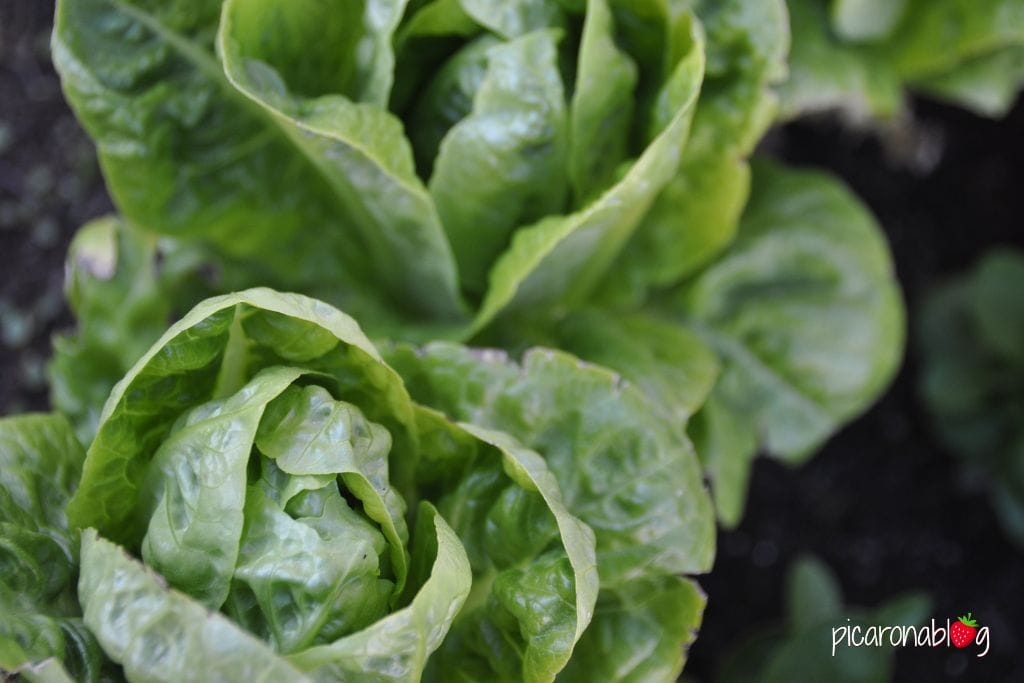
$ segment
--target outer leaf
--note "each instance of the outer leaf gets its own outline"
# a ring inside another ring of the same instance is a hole
[[[101,678],[101,654],[93,637],[83,628],[73,586],[77,569],[77,540],[68,529],[64,508],[77,483],[85,455],[68,422],[61,415],[31,414],[0,419],[0,615],[0,671],[19,671],[26,680],[54,681],[69,680],[67,671],[78,680],[93,683]]]
[[[596,310],[588,310],[570,316],[556,326],[557,346],[568,350],[591,362],[616,370],[646,393],[652,404],[671,424],[683,426],[708,398],[718,374],[719,364],[716,354],[702,339],[679,324],[650,315],[639,313],[627,316],[612,316]]]
[[[675,173],[687,135],[703,72],[703,44],[688,19],[684,19],[677,30],[685,47],[669,78],[659,92],[653,119],[653,140],[620,180],[589,205],[569,216],[552,216],[517,231],[511,246],[496,263],[490,275],[490,287],[473,326],[478,331],[504,309],[534,315],[536,307],[580,301],[595,287],[653,202],[657,194]]]
[[[851,195],[828,178],[815,173],[787,171],[763,164],[756,168],[754,191],[736,241],[726,255],[675,295],[678,308],[723,357],[723,372],[716,390],[723,407],[741,414],[744,422],[754,425],[769,453],[795,462],[805,457],[844,422],[864,408],[886,385],[897,368],[903,345],[903,312],[888,250],[878,226]]]
[[[740,522],[746,502],[751,465],[758,448],[758,435],[742,414],[731,409],[719,396],[723,391],[719,389],[711,393],[688,427],[688,432],[711,486],[717,516],[720,524],[726,528],[733,528]]]
[[[104,217],[83,226],[76,235],[69,249],[66,267],[66,293],[69,304],[80,322],[75,335],[61,335],[54,338],[54,358],[49,368],[51,379],[51,401],[59,411],[73,420],[79,438],[87,444],[94,436],[101,408],[113,385],[163,332],[173,311],[180,306],[186,307],[206,294],[206,286],[199,272],[201,262],[197,251],[187,252],[159,242],[155,236],[142,233],[114,217]]]
[[[299,136],[289,122],[273,116],[239,92],[228,81],[212,50],[222,4],[217,0],[190,0],[155,5],[134,0],[63,0],[58,3],[53,44],[54,57],[68,100],[97,144],[107,183],[121,212],[133,223],[158,232],[215,245],[220,252],[267,270],[264,282],[287,282],[290,287],[328,292],[336,298],[356,294],[359,301],[378,298],[365,282],[384,282],[394,298],[443,316],[458,310],[452,264],[439,229],[422,228],[417,220],[399,240],[397,220],[376,233],[371,223],[345,222],[346,194],[322,159],[310,154],[311,141]],[[388,26],[373,23],[386,14],[371,2],[366,37],[380,50],[389,35]],[[386,54],[366,68],[370,83],[384,83],[377,75],[390,70]],[[401,252],[413,255],[405,268],[387,268]],[[380,259],[382,249],[388,253],[367,274],[367,258]],[[431,296],[418,300],[424,282],[430,282]],[[400,278],[414,275],[415,287],[407,287]],[[403,274],[396,278],[380,280],[387,272]],[[338,125],[361,125],[351,117]],[[367,135],[376,129],[369,124],[360,130]]]
[[[709,503],[694,456],[681,430],[666,422],[636,388],[621,383],[617,376],[600,368],[584,364],[567,354],[545,350],[527,352],[520,367],[500,354],[476,353],[451,345],[437,343],[418,352],[400,347],[387,355],[419,401],[466,422],[506,432],[542,455],[559,481],[569,511],[595,530],[602,586],[612,586],[628,578],[655,573],[699,572],[708,569],[713,553],[713,525]]]
[[[559,681],[606,681],[610,683],[669,683],[677,680],[684,664],[685,650],[693,641],[701,621],[706,598],[694,582],[679,577],[662,577],[628,582],[614,591],[603,592],[592,624],[577,648],[569,666],[559,677]]]
[[[440,500],[461,537],[466,539],[470,560],[477,575],[465,609],[439,655],[431,680],[443,680],[452,675],[462,680],[498,680],[551,681],[565,665],[592,618],[599,585],[592,530],[566,509],[557,481],[542,458],[505,434],[462,422],[456,426],[429,410],[422,417],[450,440],[465,443],[460,430],[493,447],[478,455],[467,450],[471,462],[460,486]]]
[[[305,683],[310,680],[258,640],[241,630],[225,617],[209,611],[186,595],[167,588],[161,578],[133,559],[115,545],[103,539],[90,529],[82,535],[82,572],[79,588],[86,623],[112,658],[122,664],[130,681],[204,681],[208,680],[265,682],[283,680]]]
[[[365,250],[377,278],[385,277],[392,292],[414,311],[427,311],[445,319],[457,316],[460,310],[454,264],[434,204],[416,175],[411,152],[400,123],[377,103],[354,101],[357,96],[331,80],[332,72],[307,63],[311,53],[326,60],[335,59],[336,42],[322,39],[325,27],[342,33],[351,20],[350,3],[336,2],[337,11],[322,10],[319,21],[309,21],[307,3],[276,4],[265,0],[227,0],[217,41],[227,78],[264,113],[291,144],[294,154],[315,168],[335,198],[334,210],[357,231],[363,247],[351,244],[349,258]],[[368,2],[363,20],[379,49],[383,49],[401,14],[403,2]],[[271,45],[260,37],[274,34],[280,22],[295,28]],[[380,76],[377,69],[360,82],[370,89]],[[353,49],[358,42],[341,40],[342,46]],[[338,68],[352,68],[343,62]]]
[[[289,364],[280,354],[303,360],[305,367],[332,375],[347,395],[358,399],[367,417],[388,427],[399,449],[411,447],[412,406],[399,377],[383,363],[377,352],[351,318],[324,304],[298,295],[286,295],[261,288],[206,300],[173,326],[137,363],[113,391],[105,407],[97,437],[89,449],[80,488],[67,508],[74,527],[96,526],[114,538],[140,540],[142,531],[134,510],[149,459],[167,435],[179,412],[212,399],[221,379],[248,374],[268,365]]]

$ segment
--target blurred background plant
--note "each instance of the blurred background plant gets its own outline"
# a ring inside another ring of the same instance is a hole
[[[785,587],[786,616],[780,623],[769,625],[751,635],[726,657],[717,681],[721,683],[782,683],[799,680],[839,683],[884,683],[892,679],[895,649],[891,646],[858,648],[834,645],[833,627],[846,628],[894,625],[918,626],[925,622],[932,603],[926,594],[912,593],[892,598],[877,608],[869,609],[846,604],[836,577],[826,565],[813,556],[802,556],[794,560],[789,567]]]
[[[920,378],[920,392],[930,413],[933,429],[946,448],[962,459],[973,476],[982,475],[991,489],[992,502],[1007,533],[1019,544],[1024,545],[1024,253],[1005,248],[988,251],[974,267],[932,290],[922,306],[918,337],[923,366]]]

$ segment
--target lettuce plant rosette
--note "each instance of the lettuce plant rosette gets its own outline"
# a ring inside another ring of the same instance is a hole
[[[86,440],[95,431],[95,406],[160,329],[159,316],[178,315],[207,293],[265,284],[320,297],[354,314],[372,337],[417,343],[444,339],[520,351],[536,343],[562,348],[623,373],[676,428],[691,422],[724,525],[736,524],[742,511],[750,460],[759,449],[797,463],[876,397],[896,368],[902,343],[902,310],[886,244],[858,201],[830,179],[746,160],[778,112],[776,90],[784,79],[790,34],[784,0],[666,1],[573,0],[342,2],[59,0],[52,51],[68,101],[97,144],[104,175],[121,217],[90,225],[68,254],[69,300],[80,320],[79,332],[56,341],[52,398]],[[137,291],[156,293],[144,307]]]
[[[0,629],[0,666],[30,678],[46,671],[83,680],[498,681],[674,680],[700,621],[704,596],[686,575],[709,570],[713,553],[713,515],[694,455],[682,429],[656,420],[646,397],[611,373],[558,351],[534,349],[518,364],[501,354],[447,344],[388,347],[383,358],[352,319],[320,301],[263,288],[205,300],[170,328],[115,386],[102,412],[97,433],[84,456],[66,420],[55,415],[0,420],[2,527],[0,597],[16,616]],[[42,573],[55,555],[62,571]],[[24,593],[39,574],[48,580]],[[46,488],[56,470],[60,486]]]

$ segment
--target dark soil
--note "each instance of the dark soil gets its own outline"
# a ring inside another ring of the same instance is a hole
[[[1007,540],[990,509],[985,477],[967,471],[934,442],[914,388],[917,370],[912,333],[906,363],[892,388],[871,411],[839,433],[809,465],[793,470],[762,458],[755,467],[746,515],[738,530],[721,535],[716,568],[702,582],[710,598],[703,629],[689,659],[688,676],[711,681],[729,649],[754,627],[782,619],[782,588],[786,567],[800,553],[815,553],[836,570],[850,604],[871,606],[912,589],[931,593],[937,621],[971,611],[991,630],[992,650],[984,660],[956,650],[903,649],[897,656],[897,681],[1024,681],[1024,662],[1018,646],[1024,639],[1024,553]],[[47,53],[52,4],[36,0],[2,0],[0,14],[0,415],[47,407],[44,366],[52,332],[71,324],[61,294],[63,257],[71,236],[80,223],[110,210],[90,145],[64,103]],[[845,179],[875,212],[889,235],[911,318],[932,283],[968,268],[986,249],[998,244],[1024,244],[1024,101],[1002,122],[987,121],[951,107],[916,100],[913,125],[883,138],[857,134],[829,120],[790,125],[775,134],[767,147],[790,163],[828,168]]]
[[[64,255],[71,237],[80,224],[111,209],[99,174],[92,145],[65,104],[49,56],[49,36],[54,6],[37,0],[0,0],[0,415],[47,408],[45,362],[50,352],[50,334],[55,328],[70,326],[70,318],[64,309],[62,288]]]

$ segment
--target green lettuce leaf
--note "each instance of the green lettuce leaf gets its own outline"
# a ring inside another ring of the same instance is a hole
[[[697,335],[673,321],[643,312],[614,316],[598,308],[577,312],[559,322],[554,329],[556,344],[590,361],[616,370],[642,390],[670,424],[685,426],[690,418],[706,403],[719,374],[720,364],[715,351]]]
[[[615,44],[614,16],[607,0],[587,0],[587,10],[580,42],[577,78],[570,105],[570,123],[571,137],[567,173],[578,204],[613,184],[617,167],[627,159],[634,106],[633,97],[637,87],[638,69],[636,62]]]
[[[78,567],[77,537],[68,527],[64,509],[77,484],[85,455],[68,422],[57,414],[28,414],[0,419],[0,615],[0,672],[16,673],[30,681],[87,681],[91,683],[108,680],[99,646],[82,623],[74,588]]]
[[[464,680],[551,681],[565,665],[592,618],[598,587],[593,531],[567,511],[558,483],[542,458],[506,434],[465,423],[454,424],[435,411],[423,407],[419,417],[425,435],[424,453],[446,451],[443,468],[425,466],[422,482],[437,484],[436,476],[455,465],[463,475],[438,499],[441,512],[451,519],[454,530],[464,539],[475,582],[465,607],[427,674],[427,680]]]
[[[782,0],[727,0],[725,2],[696,2],[696,11],[706,29],[707,66],[700,96],[696,104],[690,137],[677,173],[652,206],[614,268],[609,273],[596,299],[616,305],[636,305],[642,303],[650,289],[672,286],[716,257],[732,240],[749,193],[750,173],[746,159],[773,119],[776,106],[775,85],[784,77],[789,43],[785,6]]]
[[[74,333],[54,336],[54,355],[50,364],[51,404],[71,420],[82,443],[89,443],[94,435],[102,405],[114,384],[165,330],[171,319],[217,288],[230,286],[230,270],[223,264],[207,277],[214,264],[210,254],[194,249],[182,248],[172,242],[138,230],[118,218],[109,216],[92,221],[79,229],[70,246],[66,261],[66,300],[80,322]]]
[[[544,457],[564,492],[566,507],[595,531],[600,590],[593,619],[559,680],[674,681],[683,666],[684,648],[691,641],[700,622],[704,599],[694,584],[674,574],[706,571],[714,549],[713,520],[698,468],[680,427],[676,428],[635,388],[603,369],[582,363],[567,354],[537,349],[527,352],[520,366],[497,352],[475,352],[439,342],[420,349],[396,347],[386,355],[406,380],[415,398],[461,420],[503,430]],[[481,676],[467,673],[467,680],[479,680]],[[474,542],[466,543],[472,559]]]
[[[421,502],[412,552],[413,577],[407,586],[407,591],[415,590],[415,596],[406,607],[383,618],[370,626],[328,645],[316,646],[290,656],[289,660],[303,670],[310,671],[316,680],[343,680],[418,681],[430,654],[439,648],[447,633],[437,625],[453,622],[469,591],[469,567],[460,540],[433,507]]]
[[[821,173],[788,171],[766,163],[755,167],[754,191],[735,242],[721,258],[671,295],[667,309],[715,348],[723,363],[707,416],[698,419],[697,436],[707,464],[724,478],[712,482],[715,490],[744,485],[745,476],[738,476],[738,462],[749,460],[756,441],[770,454],[792,463],[804,460],[841,425],[864,409],[889,383],[900,361],[904,336],[904,314],[888,248],[875,221],[845,189]],[[738,519],[737,502],[744,497],[731,490],[719,508],[730,519]]]
[[[412,405],[398,375],[382,363],[378,353],[353,319],[322,303],[295,295],[283,295],[264,288],[206,300],[173,325],[115,387],[102,411],[100,428],[86,458],[81,486],[67,509],[73,525],[82,528],[93,526],[112,541],[141,540],[143,522],[131,513],[144,483],[145,468],[183,411],[242,389],[245,378],[266,367],[302,363],[308,370],[330,372],[345,391],[360,399],[360,407],[369,418],[385,425],[400,449],[411,443]]]
[[[581,301],[596,287],[680,165],[704,73],[704,33],[691,11],[664,3],[443,0],[413,3],[383,0],[337,6],[304,0],[282,7],[260,0],[201,0],[159,8],[133,0],[60,1],[52,47],[68,100],[99,147],[101,163],[117,207],[133,226],[210,248],[217,256],[253,269],[243,285],[269,285],[321,296],[358,314],[374,333],[410,339],[469,338],[508,308],[520,312]],[[723,181],[729,206],[741,203],[745,192],[731,175]],[[751,137],[750,125],[727,133]]]
[[[682,150],[686,143],[704,69],[703,42],[693,20],[684,14],[671,33],[677,60],[670,68],[670,76],[656,94],[649,124],[644,134],[651,140],[637,160],[628,166],[620,180],[579,211],[566,216],[550,216],[517,231],[508,250],[498,259],[490,273],[490,286],[473,325],[473,331],[479,331],[500,313],[536,315],[538,308],[579,303],[591,293],[639,224],[660,191],[676,172]]]
[[[101,165],[115,203],[129,222],[160,233],[214,246],[228,257],[259,265],[271,275],[262,282],[331,293],[336,301],[358,289],[360,299],[372,299],[381,284],[398,306],[446,317],[458,312],[452,261],[438,227],[405,209],[405,223],[398,219],[407,202],[391,202],[387,207],[351,207],[352,184],[324,154],[356,136],[361,142],[348,156],[362,169],[359,203],[408,187],[400,166],[402,136],[371,106],[337,98],[298,121],[287,112],[275,113],[232,86],[213,50],[222,4],[216,0],[192,0],[167,6],[125,0],[62,1],[57,6],[52,50],[68,101],[98,146]],[[354,80],[365,86],[368,99],[388,80],[380,77],[391,72],[389,35],[401,9],[373,1],[355,27],[340,14],[328,22],[308,4],[290,4],[295,13],[277,7],[278,18],[312,25],[323,40],[292,45],[284,41],[271,47],[281,53],[298,46],[304,57],[293,65],[303,88],[312,87],[324,68],[339,86]],[[365,38],[376,45],[356,65],[346,59]],[[340,54],[325,56],[307,48],[314,44],[341,48]],[[325,128],[328,138],[306,135],[300,125]],[[405,249],[406,267],[394,269],[387,266]],[[232,71],[235,51],[225,50],[225,65]]]
[[[429,662],[434,672],[458,666],[482,680],[551,681],[567,662],[592,618],[598,583],[593,531],[567,510],[558,482],[543,459],[507,435],[475,424],[457,424],[411,400],[399,375],[381,357],[352,319],[316,300],[259,289],[208,299],[171,327],[114,388],[85,461],[81,486],[67,507],[74,527],[91,527],[132,555],[158,574],[170,620],[188,622],[197,611],[221,612],[176,641],[173,629],[153,634],[145,623],[101,611],[121,585],[109,562],[99,562],[87,584],[99,596],[86,605],[86,621],[108,653],[135,680],[168,680],[207,656],[204,628],[244,634],[266,652],[307,672],[314,680],[418,680]],[[177,649],[167,662],[148,665],[142,655],[147,637],[172,642]],[[405,501],[421,501],[410,538]]]
[[[123,665],[128,679],[134,681],[194,681],[214,679],[228,681],[286,680],[307,683],[311,680],[274,653],[270,648],[234,625],[224,616],[212,612],[186,595],[170,589],[160,577],[132,558],[120,547],[104,539],[91,529],[82,534],[82,572],[79,587],[86,623],[110,656]]]
[[[460,310],[454,263],[435,205],[415,173],[412,154],[399,120],[382,108],[389,96],[394,57],[389,41],[403,12],[404,2],[377,0],[364,4],[340,3],[295,2],[285,5],[259,0],[230,0],[225,3],[217,44],[227,78],[289,146],[291,155],[314,171],[333,199],[327,210],[334,233],[350,232],[341,264],[370,260],[370,275],[387,286],[396,297],[394,303],[417,312],[428,312],[444,318],[457,317]],[[368,57],[360,46],[367,41],[375,47]],[[402,268],[390,266],[397,260]]]
[[[428,187],[455,253],[465,288],[477,293],[484,289],[489,266],[504,249],[514,228],[562,210],[566,199],[567,183],[564,170],[567,130],[564,96],[557,61],[557,33],[542,29],[486,49],[486,68],[473,95],[472,110],[452,127],[441,140]]]
[[[521,365],[496,352],[477,352],[451,344],[435,343],[418,350],[398,346],[388,353],[388,361],[400,371],[415,399],[458,420],[506,432],[527,447],[541,454],[561,485],[568,509],[595,531],[602,586],[613,586],[625,579],[652,574],[675,574],[707,571],[713,555],[714,533],[710,504],[696,459],[681,427],[664,421],[639,390],[601,367],[588,365],[565,353],[540,348],[526,353]]]
[[[619,683],[645,683],[657,681],[677,681],[684,665],[686,649],[694,640],[701,622],[706,598],[694,582],[680,577],[649,577],[629,581],[613,590],[603,591],[596,610],[593,623],[578,646],[574,657],[559,680],[585,682],[598,680]]]
[[[783,118],[825,109],[841,109],[856,118],[870,116],[892,118],[903,110],[903,89],[907,87],[951,100],[986,116],[1002,116],[1011,108],[1015,94],[1024,83],[1020,53],[1024,43],[1024,8],[1014,0],[902,0],[893,3],[868,0],[787,0],[792,20],[793,43],[790,78],[783,88]]]

